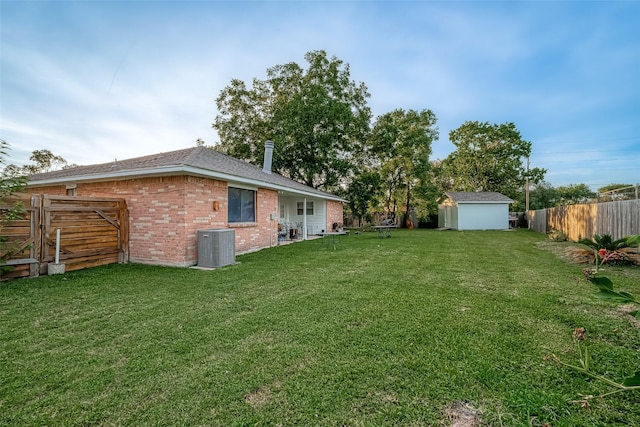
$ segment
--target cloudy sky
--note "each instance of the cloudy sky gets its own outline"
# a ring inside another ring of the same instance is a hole
[[[349,64],[352,80],[365,83],[371,94],[369,102],[375,117],[395,109],[430,109],[437,115],[440,138],[433,146],[433,158],[444,158],[454,149],[447,134],[466,121],[513,122],[533,148],[530,165],[548,169],[546,179],[554,186],[583,183],[594,189],[612,183],[640,184],[640,1],[327,1],[87,1],[0,1],[0,138],[11,144],[9,163],[24,164],[33,150],[45,148],[75,164],[92,164],[191,147],[199,137],[211,146],[219,140],[211,126],[217,113],[215,99],[234,77],[249,83],[254,78],[264,79],[268,67],[295,61],[305,68],[304,53],[321,49]]]

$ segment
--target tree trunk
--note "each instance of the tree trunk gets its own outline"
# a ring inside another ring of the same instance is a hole
[[[411,197],[411,186],[409,182],[407,182],[406,204],[405,217],[405,227],[408,229],[413,229],[414,225],[411,220],[409,213]]]

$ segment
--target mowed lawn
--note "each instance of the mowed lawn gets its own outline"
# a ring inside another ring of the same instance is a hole
[[[554,354],[566,362],[579,363],[571,332],[585,326],[594,371],[618,381],[640,369],[640,328],[614,304],[592,297],[596,289],[582,278],[583,265],[571,264],[559,255],[567,244],[550,242],[545,236],[527,230],[474,232],[423,230],[399,230],[389,239],[378,239],[374,232],[348,236],[333,250],[311,241],[269,249],[237,257],[235,265],[211,271],[138,265],[114,265],[40,278],[0,283],[0,425],[74,426],[147,425],[187,426],[294,425],[354,426],[387,425],[430,426],[450,425],[461,407],[486,426],[640,426],[640,393],[634,392],[593,400],[586,410],[577,402],[582,394],[601,394],[611,389],[551,360]],[[605,269],[617,288],[640,296],[640,268],[617,267]]]

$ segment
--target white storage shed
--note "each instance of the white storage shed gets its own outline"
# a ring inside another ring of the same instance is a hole
[[[512,199],[498,192],[447,192],[445,200],[439,205],[438,224],[440,228],[448,228],[456,230],[504,230],[509,229],[509,204],[514,202]]]

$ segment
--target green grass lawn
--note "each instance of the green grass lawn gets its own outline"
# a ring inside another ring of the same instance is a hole
[[[237,257],[238,264],[211,271],[136,265],[113,265],[42,278],[18,280],[0,284],[0,425],[222,425],[434,426],[450,424],[452,406],[462,402],[475,409],[484,426],[585,426],[640,425],[640,393],[634,392],[593,400],[588,410],[573,402],[583,394],[600,394],[610,389],[549,359],[553,354],[570,363],[579,363],[571,332],[577,327],[585,327],[594,371],[618,381],[640,369],[640,329],[612,303],[594,298],[595,288],[581,277],[584,266],[569,263],[556,254],[565,244],[549,242],[546,236],[527,231],[467,232],[424,230],[399,230],[389,239],[378,239],[374,232],[345,237],[335,251],[312,241],[279,247]],[[640,295],[640,268],[618,267],[605,270],[618,289]]]

